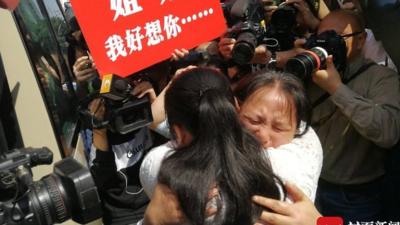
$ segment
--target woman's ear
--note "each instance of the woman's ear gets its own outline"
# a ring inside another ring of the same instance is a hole
[[[358,38],[358,42],[357,42],[358,44],[357,48],[361,50],[363,49],[367,38],[367,32],[364,31],[364,32],[359,35],[355,38]]]
[[[235,108],[238,113],[240,112],[240,105],[239,101],[235,96],[234,98],[234,104]]]
[[[191,134],[182,126],[177,124],[173,124],[175,125],[172,125],[172,129],[175,135],[175,140],[179,148],[180,147],[184,147],[188,145],[192,142],[193,138]]]
[[[181,131],[180,126],[176,125],[172,125],[172,129],[176,143],[179,145],[180,145],[182,137],[182,135]]]

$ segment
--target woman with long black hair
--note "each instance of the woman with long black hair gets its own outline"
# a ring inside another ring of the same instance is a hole
[[[235,107],[235,102],[228,79],[218,71],[207,68],[195,68],[184,72],[172,82],[165,96],[165,110],[172,135],[174,140],[153,150],[148,154],[156,154],[160,157],[165,157],[159,171],[158,184],[168,188],[176,197],[186,221],[190,224],[202,225],[207,224],[254,224],[261,215],[262,208],[252,203],[251,198],[254,194],[280,199],[284,195],[281,181],[274,175],[267,159],[263,153],[257,140],[246,130],[241,125]],[[211,199],[209,193],[213,188],[219,191]],[[212,216],[205,212],[211,208],[215,208]],[[144,165],[142,174],[151,169]],[[147,181],[142,179],[143,187]],[[148,211],[152,211],[150,203]]]

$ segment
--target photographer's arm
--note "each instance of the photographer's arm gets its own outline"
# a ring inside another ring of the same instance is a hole
[[[165,120],[166,118],[164,106],[164,102],[165,94],[167,90],[169,87],[170,83],[169,83],[156,98],[152,103],[151,106],[152,114],[153,118],[153,122],[150,124],[149,128],[153,130],[155,130],[159,124]]]
[[[93,145],[95,149],[96,153],[96,157],[93,161],[93,166],[90,168],[95,182],[100,192],[101,197],[106,193],[108,188],[113,185],[118,185],[118,179],[116,175],[116,169],[114,153],[110,149],[107,136],[107,128],[102,128],[100,129],[93,129]],[[101,120],[104,118],[105,109],[104,102],[100,99],[94,99],[89,105],[89,109],[91,113],[96,119]]]
[[[400,135],[400,86],[398,76],[395,72],[387,68],[375,66],[371,67],[369,70],[377,69],[371,76],[366,76],[359,78],[365,80],[364,87],[366,91],[364,96],[354,91],[348,86],[342,83],[339,73],[335,70],[331,55],[327,61],[327,69],[318,71],[313,76],[313,81],[319,86],[331,95],[331,100],[350,121],[353,126],[361,135],[383,148],[387,148],[391,147],[398,142]]]
[[[103,128],[99,129],[93,129],[93,144],[95,148],[101,151],[108,151],[109,149],[107,138],[107,133],[106,128]],[[104,119],[105,107],[104,102],[100,99],[94,99],[89,105],[89,110],[92,115],[97,119],[99,120],[103,120]]]

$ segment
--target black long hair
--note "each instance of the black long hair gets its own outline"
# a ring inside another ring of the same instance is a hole
[[[251,202],[251,196],[256,194],[279,199],[283,184],[273,173],[268,160],[264,154],[257,140],[246,130],[241,125],[234,104],[234,98],[227,78],[218,71],[208,68],[196,68],[184,73],[172,83],[165,96],[165,108],[170,126],[177,124],[184,127],[194,137],[190,145],[176,150],[172,155],[165,159],[160,169],[159,182],[166,185],[176,193],[182,209],[190,223],[194,225],[206,225],[206,207],[208,200],[208,193],[215,184],[218,188],[222,204],[218,205],[218,211],[211,224],[222,224],[226,225],[235,224],[247,225],[254,224],[261,214],[261,208]]]

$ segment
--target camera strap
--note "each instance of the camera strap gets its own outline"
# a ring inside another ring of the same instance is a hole
[[[354,79],[360,75],[372,66],[377,64],[374,62],[370,62],[360,67],[357,72],[352,75],[352,76],[347,79],[345,79],[341,82],[344,84],[347,84]],[[314,108],[318,106],[322,103],[328,98],[329,98],[330,94],[329,93],[325,93],[312,104],[312,108]]]

